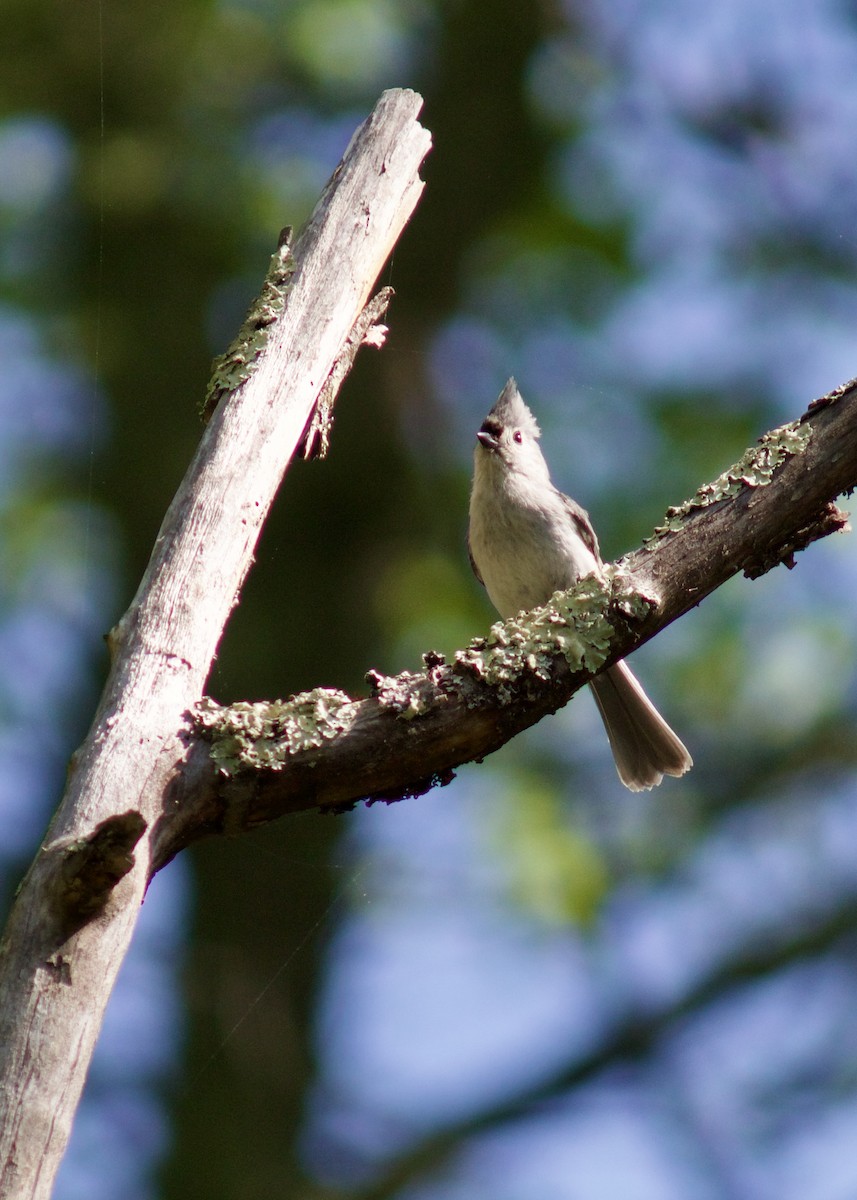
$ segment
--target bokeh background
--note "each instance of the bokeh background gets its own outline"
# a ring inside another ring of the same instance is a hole
[[[453,651],[494,619],[467,566],[464,539],[473,433],[510,373],[540,418],[554,477],[591,511],[608,557],[636,546],[666,510],[731,463],[754,438],[857,372],[857,4],[852,0],[566,0],[173,0],[169,5],[130,0],[5,0],[0,64],[0,869],[8,902],[61,790],[65,761],[86,730],[107,663],[101,637],[130,599],[162,517],[201,433],[196,414],[212,356],[224,348],[258,286],[281,226],[303,222],[352,133],[386,86],[418,88],[434,138],[424,198],[381,280],[396,287],[387,348],[364,353],[342,392],[330,459],[290,470],[209,684],[218,701],[280,696],[323,683],[361,692],[365,670],[416,668],[424,650]],[[636,656],[635,667],[696,756],[693,774],[640,797],[622,790],[588,695],[427,797],[336,818],[304,815],[239,840],[200,844],[154,880],[111,1007],[55,1194],[62,1200],[852,1200],[857,1194],[857,694],[854,669],[857,554],[852,537],[834,537],[756,583],[736,579]]]

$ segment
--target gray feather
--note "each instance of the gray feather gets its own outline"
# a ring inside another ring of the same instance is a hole
[[[602,566],[597,538],[586,511],[554,487],[539,445],[540,431],[513,378],[509,380],[482,425],[477,438],[467,546],[473,570],[503,619],[546,602],[555,591],[566,589],[586,575],[600,575]],[[693,765],[689,753],[655,708],[628,667],[620,661],[592,681],[591,686],[609,738],[620,779],[634,792],[658,785],[666,774],[680,776]]]

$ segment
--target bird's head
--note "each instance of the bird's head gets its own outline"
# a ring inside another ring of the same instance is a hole
[[[511,377],[477,433],[477,444],[475,452],[476,469],[499,470],[524,474],[534,478],[549,479],[549,472],[539,445],[540,430],[535,418],[521,397],[515,379]]]

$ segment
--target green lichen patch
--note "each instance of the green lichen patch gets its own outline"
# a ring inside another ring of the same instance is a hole
[[[346,694],[334,689],[317,688],[284,700],[254,702],[239,702],[230,706],[221,706],[207,697],[196,705],[193,715],[194,725],[211,745],[210,755],[222,773],[230,777],[243,770],[283,770],[295,754],[322,746],[326,742],[347,732],[353,723],[359,705]]]
[[[523,677],[530,676],[547,681],[556,658],[561,655],[574,673],[583,669],[596,673],[607,660],[615,633],[611,619],[611,609],[635,620],[646,615],[655,601],[634,591],[624,577],[606,567],[603,578],[588,577],[567,591],[555,593],[547,604],[492,626],[487,637],[474,639],[466,649],[456,652],[454,660],[457,669],[473,674],[495,688],[502,703],[510,703]]]
[[[410,720],[424,713],[431,704],[426,688],[426,676],[421,673],[403,672],[396,676],[387,676],[373,669],[366,674],[366,679],[370,686],[372,696],[377,699],[381,706],[389,709],[402,719]]]
[[[665,523],[657,527],[652,535],[645,540],[649,544],[671,532],[680,529],[693,509],[703,508],[738,494],[744,487],[757,488],[769,484],[777,468],[789,458],[806,450],[812,436],[812,429],[810,425],[796,421],[771,431],[759,440],[756,446],[749,448],[735,464],[713,481],[702,486],[695,495],[681,505],[667,509]]]
[[[291,251],[289,239],[286,235],[272,257],[261,292],[252,303],[238,333],[225,352],[213,360],[212,373],[201,408],[201,416],[207,423],[223,396],[235,390],[250,377],[267,343],[271,327],[283,312],[296,265]]]
[[[610,600],[612,607],[632,622],[639,622],[647,617],[660,601],[660,597],[653,593],[645,593],[626,575],[621,562],[614,564],[606,564],[603,568],[604,575],[610,586]]]

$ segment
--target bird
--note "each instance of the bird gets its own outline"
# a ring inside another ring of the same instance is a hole
[[[602,562],[597,538],[586,510],[555,487],[539,443],[539,424],[521,396],[515,378],[510,378],[478,431],[474,455],[474,469],[469,508],[468,545],[471,567],[503,620],[546,603],[557,590],[565,590],[587,575],[603,577]],[[679,778],[692,767],[692,758],[681,740],[664,720],[625,661],[617,661],[589,682],[606,731],[620,781],[633,792],[648,790],[660,784],[665,774]]]

